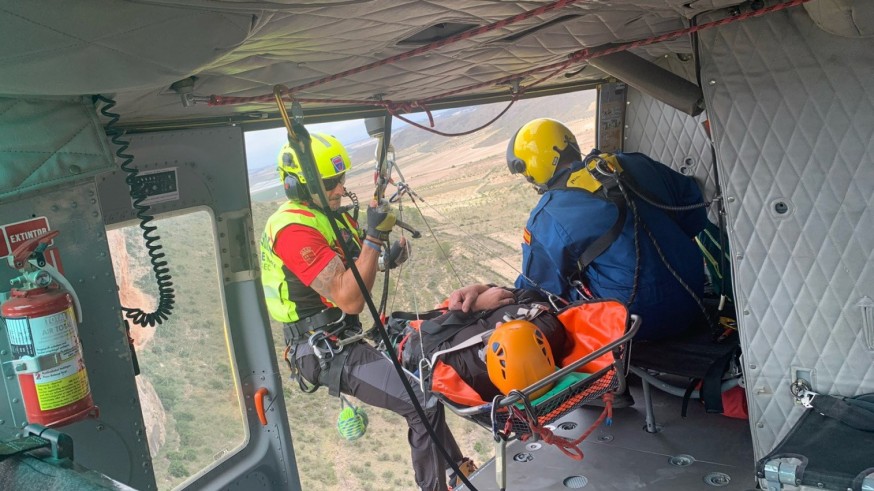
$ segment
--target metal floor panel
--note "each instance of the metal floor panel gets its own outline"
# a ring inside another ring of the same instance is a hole
[[[625,491],[639,489],[662,491],[711,490],[744,491],[756,488],[754,458],[748,422],[706,413],[696,401],[691,402],[687,418],[680,417],[681,398],[653,390],[656,420],[663,430],[655,435],[644,432],[645,414],[642,389],[638,385],[631,388],[636,406],[614,410],[614,424],[610,427],[600,426],[581,446],[584,456],[582,461],[571,460],[552,445],[533,446],[529,443],[514,441],[507,446],[508,476],[506,491],[565,491],[569,489],[583,489],[595,491]],[[569,431],[556,430],[557,435],[576,439],[600,414],[599,408],[581,408],[556,423],[574,421],[578,427]],[[498,491],[493,459],[472,476],[472,483],[480,491]],[[671,463],[672,457],[690,456],[690,465],[680,466]],[[527,462],[513,461],[514,457],[526,453],[531,454]],[[708,476],[721,485],[707,484]]]

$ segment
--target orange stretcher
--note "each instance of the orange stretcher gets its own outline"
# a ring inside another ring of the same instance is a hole
[[[431,391],[454,413],[477,423],[493,432],[498,440],[538,438],[557,445],[570,457],[581,459],[582,455],[577,446],[587,434],[573,442],[561,442],[546,427],[575,409],[599,398],[604,400],[605,411],[593,427],[612,417],[612,394],[624,391],[631,340],[640,326],[640,317],[629,315],[623,303],[611,299],[573,304],[559,311],[557,315],[567,331],[570,345],[565,357],[556,361],[561,368],[528,387],[485,402],[459,378],[440,372],[449,368],[438,363],[433,366]],[[551,384],[552,390],[532,401],[531,394]]]

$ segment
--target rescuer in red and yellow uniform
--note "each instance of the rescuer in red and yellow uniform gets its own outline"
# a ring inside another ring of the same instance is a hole
[[[390,360],[362,339],[345,345],[336,353],[336,340],[361,334],[361,325],[357,317],[365,307],[364,296],[346,263],[340,241],[344,241],[368,290],[373,286],[383,245],[396,221],[393,214],[372,204],[367,210],[366,232],[359,231],[358,225],[348,213],[340,212],[346,174],[352,166],[347,151],[333,136],[312,133],[312,153],[326,192],[327,203],[322,203],[308,192],[298,158],[287,144],[279,154],[278,168],[288,199],[268,220],[261,241],[262,281],[268,310],[272,317],[283,324],[292,369],[314,386],[326,385],[332,395],[349,394],[368,404],[393,411],[406,419],[416,483],[422,491],[445,491],[447,466],[436,448]],[[425,409],[430,424],[455,462],[466,462],[445,421],[443,406],[433,396],[426,401],[420,391],[418,382],[411,379],[415,395]],[[406,260],[407,247],[402,238],[399,243],[402,254],[386,266],[391,268]],[[342,235],[336,236],[330,222],[332,214]]]

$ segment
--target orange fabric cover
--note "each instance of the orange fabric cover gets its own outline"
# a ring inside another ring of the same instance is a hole
[[[485,404],[480,395],[467,384],[452,367],[438,360],[432,371],[432,377],[431,390],[444,395],[448,399],[456,403],[472,407]]]
[[[565,355],[560,361],[562,368],[584,357],[624,335],[628,318],[627,310],[622,303],[608,300],[581,304],[569,308],[558,314],[558,318],[565,327],[568,335],[568,343],[565,347]],[[597,359],[577,369],[578,372],[593,373],[606,367],[614,362],[613,353],[607,353]]]

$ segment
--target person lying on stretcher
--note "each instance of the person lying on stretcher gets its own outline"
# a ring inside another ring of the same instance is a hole
[[[566,366],[622,335],[626,329],[627,313],[619,302],[602,302],[581,306],[577,311],[600,312],[599,323],[606,319],[610,326],[606,329],[583,322],[590,327],[581,333],[573,313],[557,313],[536,291],[525,289],[509,289],[487,285],[472,285],[452,292],[446,304],[448,311],[434,313],[415,328],[415,321],[404,325],[405,333],[398,347],[399,357],[408,371],[423,373],[432,391],[458,404],[477,407],[515,389],[522,389],[551,374],[559,367]],[[605,360],[593,369],[587,365],[591,373],[613,362],[612,355],[605,355]],[[561,316],[572,325],[569,330]],[[531,395],[537,397],[550,388]]]

